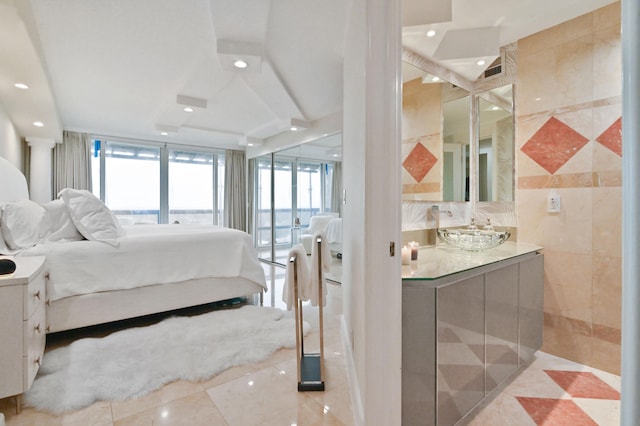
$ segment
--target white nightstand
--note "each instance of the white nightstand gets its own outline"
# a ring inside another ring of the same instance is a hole
[[[39,368],[44,351],[46,338],[45,322],[45,280],[44,263],[45,259],[42,255],[31,257],[17,257],[13,259],[16,264],[16,271],[10,276],[0,276],[0,398],[16,396],[16,409],[20,411],[20,395],[27,391],[31,385]]]

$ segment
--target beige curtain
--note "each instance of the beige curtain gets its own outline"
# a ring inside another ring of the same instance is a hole
[[[224,206],[224,226],[245,231],[246,231],[246,185],[245,162],[245,153],[242,151],[227,150],[225,153],[225,182],[224,197],[225,201]]]
[[[84,189],[88,190],[92,190],[91,173],[91,152],[90,139],[89,134],[63,131],[63,144],[56,144],[53,150],[53,192],[54,198],[64,188]]]
[[[248,189],[247,206],[247,232],[251,234],[255,234],[255,207],[254,203],[255,195],[255,177],[257,161],[256,158],[248,160],[248,180],[247,185]]]

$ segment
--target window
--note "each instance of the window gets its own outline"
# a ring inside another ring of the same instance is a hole
[[[224,154],[211,151],[188,151],[183,149],[100,140],[94,140],[92,160],[93,193],[102,199],[123,224],[152,223],[183,223],[222,224],[224,173]]]
[[[169,223],[214,223],[214,204],[213,199],[214,191],[213,187],[215,178],[213,161],[215,155],[208,153],[198,153],[173,150],[169,150],[169,183],[168,187],[169,197]]]

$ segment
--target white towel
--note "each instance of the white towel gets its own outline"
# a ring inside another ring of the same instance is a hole
[[[309,285],[304,294],[311,303],[312,306],[318,306],[319,300],[319,287],[321,281],[322,283],[322,305],[326,306],[326,299],[327,289],[326,282],[324,278],[324,272],[330,272],[331,255],[325,235],[321,232],[314,234],[312,242],[312,247],[310,273],[311,277]],[[322,256],[322,269],[319,275],[319,251]],[[317,238],[321,238],[320,251],[318,248]]]
[[[298,244],[291,249],[287,258],[286,271],[282,296],[282,301],[286,303],[287,307],[287,310],[291,310],[296,302],[294,294],[294,272],[293,263],[289,262],[290,258],[295,256],[296,258],[298,285],[298,297],[303,300],[309,300],[304,298],[303,289],[309,288],[310,274],[306,251],[302,245]]]

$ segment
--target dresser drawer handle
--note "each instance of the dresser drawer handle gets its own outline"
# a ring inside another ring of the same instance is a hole
[[[34,331],[37,333],[41,333],[41,327],[39,322],[34,328]]]
[[[38,290],[34,295],[34,297],[35,299],[40,300],[40,290]]]

